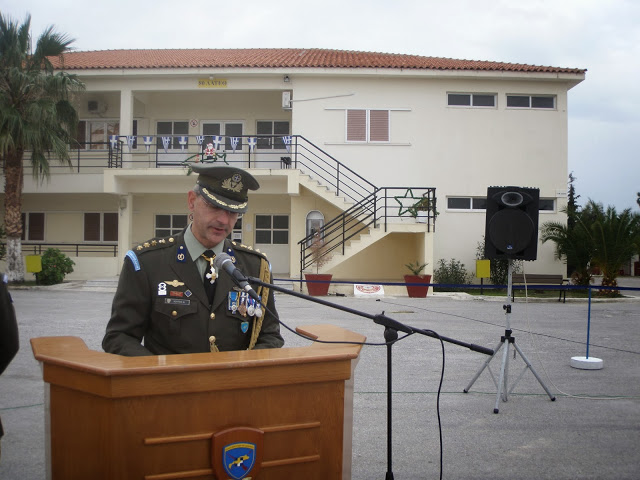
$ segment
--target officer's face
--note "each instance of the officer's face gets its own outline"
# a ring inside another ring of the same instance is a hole
[[[189,191],[188,196],[188,201],[189,209],[193,214],[192,231],[197,240],[204,246],[208,248],[212,248],[224,240],[231,232],[238,218],[238,213],[231,212],[213,206],[207,202],[199,195],[193,191]]]

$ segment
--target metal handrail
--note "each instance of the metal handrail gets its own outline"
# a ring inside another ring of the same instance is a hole
[[[116,257],[118,253],[118,244],[87,243],[40,243],[22,242],[22,253],[30,255],[42,255],[44,251],[50,248],[54,248],[59,250],[63,253],[70,254],[75,254],[74,257],[79,257],[81,253],[109,253]]]
[[[427,227],[427,231],[435,230],[435,221],[437,214],[436,206],[435,187],[382,187],[376,189],[373,193],[328,222],[319,230],[311,233],[298,242],[300,249],[300,281],[302,285],[303,272],[314,264],[326,262],[337,248],[342,248],[341,254],[345,253],[347,242],[359,235],[364,231],[383,225],[386,232],[389,222],[415,216],[417,212],[414,207],[419,201],[423,201]]]

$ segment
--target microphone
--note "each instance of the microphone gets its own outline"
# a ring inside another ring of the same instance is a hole
[[[247,278],[234,264],[230,256],[224,252],[215,256],[213,263],[215,270],[224,270],[231,278],[235,284],[250,295],[254,299],[261,304],[261,298],[250,285]]]

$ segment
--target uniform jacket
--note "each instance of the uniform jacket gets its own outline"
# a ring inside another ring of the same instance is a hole
[[[244,318],[239,311],[232,312],[229,306],[229,292],[239,292],[227,272],[218,272],[215,296],[210,307],[199,272],[185,245],[182,233],[173,237],[151,240],[127,253],[112,306],[112,312],[102,345],[106,352],[129,356],[210,352],[209,337],[216,336],[215,342],[220,351],[241,350],[248,348],[255,318],[248,315]],[[255,348],[277,348],[284,344],[276,317],[273,291],[270,291],[262,327]],[[224,252],[232,254],[236,260],[235,266],[247,276],[259,277],[262,254],[225,239]]]
[[[4,275],[0,275],[0,374],[2,374],[17,353],[19,348],[19,337],[16,317],[12,299],[5,282],[7,277],[1,278]],[[3,430],[1,420],[0,423],[0,439],[3,435]]]

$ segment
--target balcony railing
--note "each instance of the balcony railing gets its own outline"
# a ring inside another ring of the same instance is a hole
[[[54,248],[71,257],[91,256],[92,257],[98,256],[111,257],[116,257],[118,253],[118,244],[82,243],[77,244],[71,243],[32,243],[22,241],[22,255],[42,255],[48,248]]]
[[[336,194],[356,203],[374,192],[376,186],[300,135],[284,136],[261,136],[217,137],[218,143],[213,143],[213,136],[139,136],[134,140],[125,136],[117,136],[109,142],[80,143],[79,148],[70,150],[71,169],[54,158],[50,159],[50,173],[101,173],[104,169],[151,168],[180,168],[196,162],[211,162],[236,166],[241,168],[272,169],[282,169],[295,168],[309,175],[329,188]],[[29,153],[25,152],[24,167],[26,176],[31,170]],[[213,151],[208,150],[208,144],[213,144]]]

